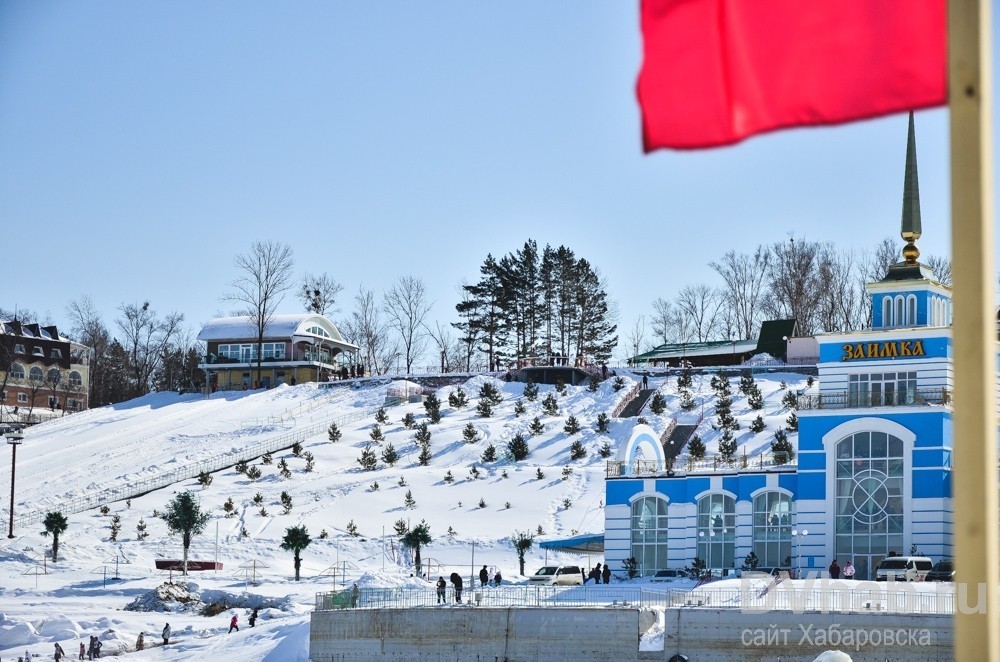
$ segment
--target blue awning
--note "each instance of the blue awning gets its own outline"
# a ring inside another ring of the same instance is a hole
[[[542,541],[538,545],[544,549],[548,549],[558,551],[580,553],[604,553],[604,534],[582,534],[564,539]]]

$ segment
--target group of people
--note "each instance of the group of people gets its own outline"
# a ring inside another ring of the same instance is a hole
[[[845,566],[841,567],[835,558],[830,565],[828,570],[831,579],[838,579],[842,576],[846,579],[853,579],[856,573],[855,567],[849,560]]]
[[[611,576],[610,565],[604,564],[602,570],[602,564],[598,563],[594,568],[592,568],[587,578],[587,581],[593,579],[595,584],[599,584],[602,583],[602,578],[604,584],[609,584]]]
[[[486,587],[490,582],[489,572],[485,564],[479,572],[479,577],[482,587]],[[493,582],[495,586],[500,586],[502,581],[502,577],[498,568],[493,578]]]

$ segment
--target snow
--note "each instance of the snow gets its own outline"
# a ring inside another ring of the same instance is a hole
[[[394,524],[428,522],[433,542],[420,551],[433,576],[470,573],[485,564],[511,582],[523,582],[509,537],[517,531],[543,532],[542,540],[604,531],[604,460],[597,452],[607,438],[613,449],[627,442],[635,420],[612,420],[608,436],[595,433],[597,415],[612,410],[636,382],[627,374],[620,392],[607,380],[593,393],[585,386],[567,386],[557,416],[545,416],[540,403],[555,387],[540,385],[538,398],[518,417],[513,409],[525,386],[479,375],[462,384],[469,403],[458,411],[447,405],[452,386],[438,390],[443,420],[430,426],[432,459],[428,468],[417,464],[418,446],[400,421],[410,412],[418,423],[427,420],[420,402],[386,408],[391,423],[380,426],[386,441],[372,446],[377,454],[391,441],[400,457],[396,465],[363,472],[356,459],[369,442],[375,410],[383,405],[388,384],[333,388],[307,384],[256,391],[198,394],[158,393],[120,404],[66,416],[28,429],[17,451],[15,539],[0,538],[0,660],[23,655],[26,649],[47,657],[57,641],[72,655],[91,634],[101,637],[104,653],[132,650],[139,632],[145,632],[146,651],[129,653],[129,659],[308,660],[309,618],[317,593],[346,587],[433,586],[412,574],[411,552],[400,548]],[[222,561],[224,570],[192,573],[187,578],[154,569],[154,560],[181,558],[181,542],[157,516],[178,493],[190,489],[213,518],[206,530],[192,540],[190,559]],[[759,375],[769,433],[748,434],[746,424],[753,416],[733,379],[734,413],[742,424],[738,443],[750,454],[763,452],[788,413],[781,404],[783,378],[791,389],[805,388],[800,374]],[[705,419],[699,431],[712,453],[718,441],[708,422],[713,409],[707,377],[695,379],[696,411],[682,413],[677,405],[675,379],[650,377],[650,385],[665,394],[668,410],[659,416],[642,413],[659,433],[676,417],[680,423],[697,421],[704,403]],[[303,434],[302,448],[315,456],[315,470],[307,473],[304,460],[287,450],[275,451],[270,466],[251,460],[264,474],[255,482],[231,468],[247,449],[283,443]],[[295,582],[291,553],[278,547],[287,527],[305,524],[313,541],[302,553],[301,581]],[[44,513],[56,509],[68,516],[69,528],[60,538],[58,561],[46,557],[53,541],[41,533]],[[490,381],[505,397],[489,419],[477,416],[478,390]],[[519,464],[505,458],[506,442],[519,432],[525,435],[532,454]],[[548,562],[591,566],[604,558],[548,552]],[[524,568],[529,575],[546,562],[546,553],[536,545],[529,553]],[[188,476],[125,501],[120,495],[177,476]],[[195,479],[201,466],[221,465],[206,488]],[[569,438],[562,429],[570,413],[577,417],[583,431]],[[585,459],[570,461],[570,444],[579,439],[587,450]],[[466,444],[461,432],[469,421],[480,431],[478,441]],[[336,419],[343,439],[331,444],[325,430]],[[175,632],[168,647],[161,647],[160,632],[167,621]],[[545,425],[545,432],[533,437],[526,428],[536,415]],[[484,464],[480,455],[492,443],[500,459]],[[284,514],[279,497],[284,490],[292,497],[293,509]],[[230,617],[239,613],[242,630],[227,635]],[[260,606],[260,621],[249,629],[247,611]],[[112,516],[121,518],[117,543],[110,540]],[[236,516],[224,517],[223,503],[232,498]],[[292,477],[281,478],[277,464],[286,460]],[[138,521],[146,523],[148,539],[137,540]],[[403,505],[407,490],[417,502],[411,510]],[[5,473],[0,494],[9,494],[9,475]],[[357,537],[348,533],[349,522],[357,527]]]

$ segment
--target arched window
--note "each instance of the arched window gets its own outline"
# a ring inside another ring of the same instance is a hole
[[[80,373],[74,370],[69,373],[68,379],[69,385],[78,387],[82,385],[82,377]]]
[[[25,377],[24,366],[18,363],[13,363],[11,366],[10,375],[12,379],[24,379]]]
[[[917,326],[917,301],[915,295],[911,294],[907,296],[907,303],[906,324],[912,326]]]
[[[791,566],[791,497],[786,494],[774,491],[759,493],[753,500],[753,549],[762,567]]]
[[[44,376],[43,372],[39,366],[33,366],[29,372],[29,381],[41,382],[44,380]]]
[[[631,534],[631,554],[637,561],[640,576],[653,575],[658,569],[667,569],[667,538],[668,534],[667,501],[660,497],[647,496],[638,498],[632,505]]]
[[[58,368],[50,368],[47,373],[46,378],[46,383],[54,385],[58,384],[61,380],[61,374]]]
[[[708,569],[731,569],[735,567],[735,498],[724,494],[709,494],[698,500],[698,538],[697,542],[698,558],[704,560]]]
[[[884,432],[859,432],[843,439],[836,444],[836,531],[835,554],[837,558],[851,560],[856,567],[859,578],[868,578],[881,560],[892,550],[903,554],[903,532],[904,526],[903,501],[904,461],[902,440]]]
[[[903,326],[905,320],[904,301],[903,297],[900,295],[895,298],[895,312],[893,326]]]
[[[892,298],[889,296],[885,296],[882,301],[882,326],[885,327],[893,326],[892,317]]]

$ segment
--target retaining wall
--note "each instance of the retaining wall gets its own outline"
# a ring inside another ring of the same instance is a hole
[[[313,662],[337,662],[383,660],[458,660],[526,662],[564,660],[577,662],[614,660],[624,662],[638,660],[639,628],[639,610],[620,608],[481,608],[467,608],[317,611],[311,616],[310,657]]]

